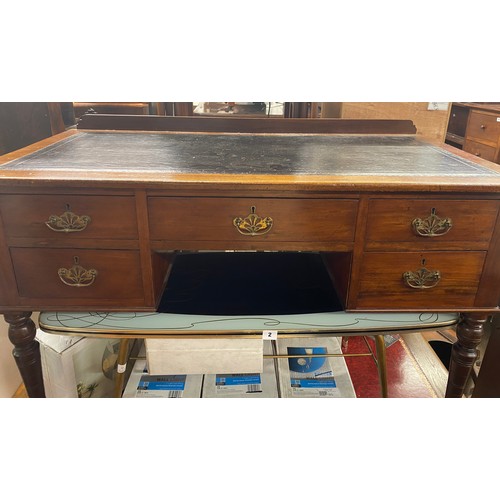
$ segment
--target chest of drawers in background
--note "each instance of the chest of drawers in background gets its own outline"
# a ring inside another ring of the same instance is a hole
[[[475,109],[471,109],[468,120],[464,145],[463,150],[489,161],[499,163],[500,159],[499,153],[500,149],[500,110],[497,112]]]

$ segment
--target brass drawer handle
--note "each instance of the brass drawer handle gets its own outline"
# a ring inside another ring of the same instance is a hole
[[[90,269],[88,270],[79,265],[79,259],[76,255],[74,258],[74,265],[70,269],[62,268],[59,269],[58,272],[59,277],[64,284],[68,286],[76,287],[80,287],[89,286],[93,284],[98,273],[96,269]]]
[[[69,205],[66,205],[66,210],[61,216],[51,215],[46,223],[47,227],[54,231],[67,233],[72,232],[76,232],[84,230],[91,221],[90,216],[84,215],[81,216],[77,215],[71,211]]]
[[[404,283],[408,286],[412,288],[419,289],[427,289],[435,287],[439,282],[441,278],[440,271],[429,270],[425,267],[425,260],[422,260],[422,267],[416,271],[408,271],[404,272],[402,276]]]
[[[436,215],[436,208],[431,208],[431,215],[424,219],[417,218],[412,221],[412,226],[413,230],[418,236],[429,237],[435,237],[445,235],[453,226],[451,218],[441,218]]]
[[[241,234],[249,236],[253,236],[265,234],[270,231],[273,225],[273,220],[271,217],[267,217],[263,218],[258,216],[255,212],[257,207],[253,206],[251,208],[251,212],[246,218],[238,217],[233,220],[233,224]]]

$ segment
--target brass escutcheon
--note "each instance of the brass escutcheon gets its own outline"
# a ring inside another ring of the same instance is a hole
[[[412,227],[414,231],[418,236],[429,237],[435,237],[445,235],[452,227],[452,220],[449,218],[441,218],[436,215],[436,208],[431,208],[431,215],[424,219],[417,218],[412,221]]]
[[[258,216],[255,212],[257,207],[253,206],[251,208],[251,212],[246,218],[238,217],[233,220],[233,224],[241,234],[248,236],[252,236],[261,235],[265,234],[270,231],[273,225],[273,220],[271,217],[267,217],[263,218]]]
[[[96,269],[90,269],[88,270],[79,265],[79,259],[76,255],[74,258],[74,265],[70,269],[64,268],[58,269],[58,273],[59,277],[64,284],[68,286],[77,287],[82,287],[89,286],[93,284],[98,273]]]
[[[51,215],[46,222],[47,227],[54,231],[67,233],[72,232],[76,232],[84,230],[91,221],[90,216],[84,215],[81,216],[77,215],[71,211],[69,205],[66,205],[66,210],[61,216]]]

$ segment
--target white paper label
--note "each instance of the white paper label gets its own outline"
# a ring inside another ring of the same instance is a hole
[[[222,375],[216,375],[216,390],[218,395],[233,394],[244,395],[249,394],[262,393],[262,383],[260,374],[226,374]]]
[[[124,373],[126,370],[126,364],[117,364],[117,373]]]
[[[438,111],[439,110],[447,110],[448,108],[449,103],[447,102],[429,102],[428,105],[428,110]]]
[[[263,333],[263,339],[266,340],[277,340],[278,332],[279,331],[271,330],[264,330]]]

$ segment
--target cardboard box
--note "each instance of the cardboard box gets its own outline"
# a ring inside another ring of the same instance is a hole
[[[203,375],[174,375],[170,374],[162,375],[149,375],[147,368],[147,363],[145,359],[138,359],[135,363],[122,397],[127,398],[201,398]]]
[[[204,376],[202,397],[207,398],[278,398],[278,388],[275,359],[263,359],[263,371],[260,373],[247,374],[243,373],[223,374],[210,374]],[[272,346],[270,341],[260,341],[264,343],[263,350],[264,354],[272,354]]]
[[[278,363],[278,374],[281,397],[288,398],[355,398],[355,391],[345,361],[343,357],[308,357],[308,354],[321,354],[325,353],[336,354],[341,354],[340,339],[333,337],[315,338],[303,338],[277,339],[278,354],[291,354],[304,355],[298,358],[279,358]]]
[[[37,329],[36,339],[39,343],[46,397],[51,398],[71,398],[86,397],[101,398],[114,397],[115,384],[114,380],[116,363],[119,349],[119,340],[113,339],[101,339],[49,334]]]
[[[235,338],[202,339],[194,338],[184,339],[145,339],[147,364],[150,375],[185,374],[257,373],[263,372],[263,353],[262,338]]]

